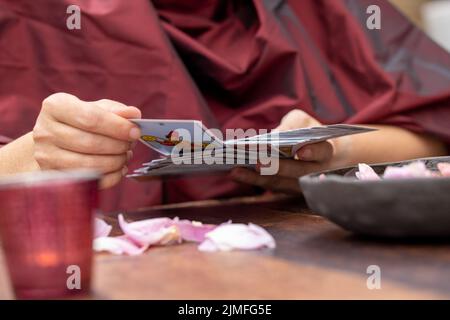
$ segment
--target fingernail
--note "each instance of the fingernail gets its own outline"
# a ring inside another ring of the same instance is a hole
[[[307,148],[302,150],[301,150],[299,155],[299,159],[302,160],[311,160],[313,156],[313,154],[311,150],[312,149]]]
[[[123,170],[121,171],[123,176],[125,176],[128,172],[128,168],[129,167],[125,166],[121,169]]]
[[[133,156],[133,151],[129,150],[127,152],[127,161],[129,161]]]
[[[135,127],[130,130],[129,135],[132,140],[138,140],[140,137],[140,130],[136,127]]]

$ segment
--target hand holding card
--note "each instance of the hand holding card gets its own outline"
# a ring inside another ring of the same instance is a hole
[[[101,187],[109,187],[118,183],[127,171],[127,162],[132,157],[131,144],[140,137],[140,131],[138,127],[126,118],[134,118],[142,116],[137,108],[129,107],[117,102],[109,100],[102,100],[91,102],[83,101],[70,94],[59,93],[50,96],[44,100],[42,108],[33,131],[34,151],[34,158],[41,169],[53,169],[60,170],[76,168],[85,168],[98,170],[104,175],[101,181]]]

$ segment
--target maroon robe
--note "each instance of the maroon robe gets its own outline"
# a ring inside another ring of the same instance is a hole
[[[273,1],[211,0],[195,1],[173,0],[108,0],[0,0],[0,143],[6,143],[6,137],[15,139],[32,129],[44,97],[56,92],[69,92],[85,100],[111,99],[139,107],[144,118],[200,119],[211,128],[273,128],[287,112],[295,108],[303,109],[323,123],[363,123],[396,125],[418,132],[427,132],[450,144],[450,55],[415,27],[385,0],[311,0]],[[255,191],[250,187],[237,185],[223,177],[200,177],[164,182],[139,183],[126,179],[118,186],[106,192],[103,197],[105,210],[132,208],[165,202],[249,194]],[[379,4],[382,14],[382,30],[367,30],[366,25],[366,8],[372,4]],[[81,7],[81,30],[67,30],[66,25],[66,7],[75,3]],[[135,168],[156,155],[140,144],[136,150],[131,169]]]

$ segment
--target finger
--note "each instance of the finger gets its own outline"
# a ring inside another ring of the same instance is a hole
[[[302,176],[315,172],[324,170],[328,168],[328,164],[320,162],[311,162],[295,160],[288,159],[284,160],[284,159],[279,161],[279,166],[277,175],[284,177],[293,178],[297,179]]]
[[[98,106],[107,111],[112,112],[117,112],[121,110],[125,109],[128,107],[126,105],[120,102],[112,100],[106,99],[102,99],[100,100],[92,101],[88,101],[85,103],[92,104]]]
[[[322,124],[305,112],[298,109],[296,109],[289,112],[282,118],[279,126],[273,130],[280,131],[290,130],[315,126],[319,126]]]
[[[328,141],[324,141],[316,143],[305,145],[296,152],[296,155],[299,160],[305,161],[309,161],[324,162],[329,161],[333,157],[334,149],[333,144]]]
[[[142,117],[141,111],[138,108],[130,106],[127,106],[127,108],[116,112],[115,113],[120,116],[127,119],[141,119]]]
[[[126,106],[125,104],[115,101],[107,99],[102,99],[100,100],[89,103],[91,103],[100,107],[107,111],[108,111],[127,119],[138,119],[142,117],[141,112],[138,108],[129,106]]]
[[[91,169],[96,170],[104,174],[120,170],[125,166],[131,154],[113,155],[92,155],[82,154],[58,148],[55,146],[48,145],[48,146],[39,148],[35,150],[35,158],[43,170],[44,169],[54,169],[61,170],[79,168]]]
[[[46,125],[46,131],[48,131],[47,138],[50,142],[63,149],[86,154],[118,155],[124,154],[131,149],[131,142],[114,139],[109,137],[84,131],[74,127],[69,126],[63,123],[51,121],[51,125]],[[39,139],[39,132],[38,132],[34,139]]]
[[[235,181],[239,182],[253,185],[261,187],[270,190],[279,192],[297,194],[301,192],[298,180],[295,178],[290,177],[290,178],[277,175],[265,176],[260,175],[259,173],[248,169],[242,168],[236,168],[231,171],[231,176]]]
[[[114,186],[119,183],[126,174],[128,169],[125,167],[124,169],[113,172],[105,175],[101,178],[100,183],[100,189],[106,189]]]
[[[63,93],[53,95],[44,100],[43,105],[43,109],[53,118],[58,121],[85,131],[104,135],[113,138],[125,141],[133,141],[139,139],[140,135],[140,130],[136,125],[129,121],[92,103],[81,101],[77,97]]]

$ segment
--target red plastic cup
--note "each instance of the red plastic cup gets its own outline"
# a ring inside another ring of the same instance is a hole
[[[96,172],[79,170],[64,172],[45,171],[22,174],[0,178],[0,230],[1,240],[11,281],[16,297],[20,299],[41,299],[64,298],[79,294],[85,294],[90,291],[92,255],[93,217],[98,205],[98,182],[99,176]]]

